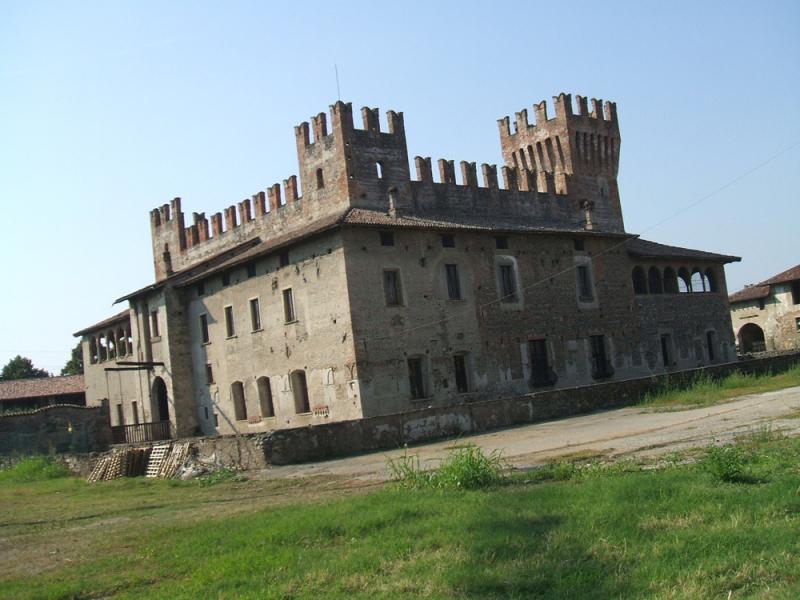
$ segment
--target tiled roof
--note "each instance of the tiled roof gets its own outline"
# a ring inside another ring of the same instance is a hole
[[[85,392],[84,375],[66,376],[0,381],[0,401],[8,401],[27,398],[47,397],[68,394],[76,394]]]
[[[729,303],[734,303],[739,302],[750,301],[768,297],[770,292],[770,288],[768,285],[764,286],[760,285],[751,285],[729,296]]]
[[[767,297],[770,293],[770,286],[775,284],[788,282],[796,280],[800,280],[800,265],[797,265],[757,284],[745,286],[743,289],[734,293],[729,296],[729,302],[733,303],[753,300]]]
[[[797,265],[780,273],[766,280],[759,283],[758,285],[769,285],[787,282],[800,279],[800,265]]]
[[[129,321],[129,309],[120,312],[113,316],[92,325],[74,333],[73,336],[81,336],[88,333],[103,329],[109,325],[119,323],[117,322]]]
[[[740,257],[719,254],[673,246],[666,245],[638,238],[627,241],[627,249],[629,254],[635,256],[645,258],[668,258],[698,260],[729,263],[741,261]]]

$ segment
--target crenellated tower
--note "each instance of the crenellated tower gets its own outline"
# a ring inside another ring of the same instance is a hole
[[[507,167],[516,169],[518,173],[527,172],[539,191],[553,190],[558,194],[564,194],[614,215],[618,221],[617,228],[623,232],[624,227],[617,182],[619,162],[620,136],[615,103],[591,99],[591,112],[587,97],[577,96],[577,108],[573,110],[571,94],[562,93],[554,98],[555,115],[549,118],[546,101],[534,105],[535,123],[530,123],[527,109],[517,112],[513,124],[508,117],[498,120],[503,158]]]

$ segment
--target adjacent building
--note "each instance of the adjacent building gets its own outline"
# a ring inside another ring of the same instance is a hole
[[[735,332],[738,350],[742,353],[789,350],[800,348],[800,264],[778,274],[760,283],[746,286],[729,297],[732,324]]]
[[[407,411],[414,408],[484,400],[545,389],[634,377],[735,359],[724,266],[738,257],[665,245],[641,239],[624,228],[617,178],[621,140],[615,104],[562,94],[554,99],[555,114],[550,117],[545,101],[534,106],[534,123],[525,109],[498,122],[504,166],[461,161],[439,160],[415,156],[413,178],[409,167],[403,113],[389,111],[384,125],[377,109],[363,108],[361,128],[354,124],[351,104],[340,102],[294,129],[300,173],[206,218],[203,212],[185,216],[179,197],[150,212],[155,282],[120,298],[127,310],[81,331],[89,404],[109,400],[113,425],[131,428],[167,422],[170,435],[246,433]]]
[[[86,399],[83,375],[72,375],[70,376],[62,376],[0,381],[0,412],[9,412],[26,411],[54,405],[71,405],[86,406]]]

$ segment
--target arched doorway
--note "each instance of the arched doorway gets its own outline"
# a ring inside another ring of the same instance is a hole
[[[738,336],[740,353],[762,352],[766,350],[765,343],[765,338],[763,330],[757,325],[753,323],[746,323],[739,331]]]
[[[168,397],[166,385],[161,377],[156,377],[152,387],[151,403],[152,409],[152,414],[154,421],[168,421],[170,418]]]

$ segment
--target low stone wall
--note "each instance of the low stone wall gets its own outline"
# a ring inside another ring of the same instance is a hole
[[[396,448],[411,444],[517,425],[545,421],[584,413],[636,404],[647,394],[669,387],[686,386],[703,374],[717,379],[737,371],[757,374],[783,371],[800,362],[800,352],[766,358],[747,360],[637,379],[607,382],[589,386],[540,392],[518,397],[423,409],[411,412],[276,431],[255,436],[246,436],[254,446],[249,453],[254,454],[262,448],[267,464],[279,465],[318,460],[375,450]]]
[[[52,405],[28,412],[5,414],[0,414],[0,455],[27,455],[60,453],[81,454],[106,450],[111,445],[111,434],[108,407],[84,407],[72,405]]]

